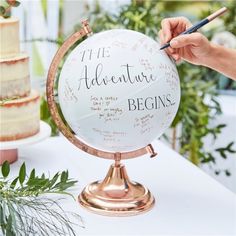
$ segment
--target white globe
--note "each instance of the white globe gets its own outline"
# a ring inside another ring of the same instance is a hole
[[[116,29],[99,33],[92,36],[85,40],[73,49],[65,61],[60,74],[58,88],[59,103],[64,117],[78,138],[86,144],[100,150],[112,152],[123,152],[132,151],[144,147],[160,136],[171,124],[175,116],[179,106],[180,98],[180,85],[178,73],[175,65],[166,54],[164,51],[159,50],[160,46],[157,42],[143,34],[130,30]]]

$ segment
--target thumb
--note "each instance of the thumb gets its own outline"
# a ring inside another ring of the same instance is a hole
[[[200,33],[191,33],[193,34],[183,35],[178,36],[170,41],[170,46],[173,48],[180,48],[189,45],[200,46],[202,41],[203,37]]]

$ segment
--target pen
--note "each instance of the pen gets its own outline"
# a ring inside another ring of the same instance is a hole
[[[181,35],[190,34],[197,31],[198,29],[202,27],[206,24],[210,22],[217,17],[221,15],[227,11],[227,9],[228,8],[224,7],[218,10],[214,13],[210,15],[204,19],[199,22],[195,24],[191,27],[185,31],[180,34]],[[170,46],[170,42],[167,43],[161,46],[160,50],[167,48]]]

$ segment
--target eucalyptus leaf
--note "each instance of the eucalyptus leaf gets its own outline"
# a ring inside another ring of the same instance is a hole
[[[0,14],[2,17],[5,13],[5,8],[2,6],[0,6]]]
[[[48,188],[51,189],[57,181],[59,176],[59,172],[58,174],[57,172],[49,182]]]
[[[11,182],[10,187],[12,189],[14,189],[19,179],[19,177],[17,177]]]
[[[227,150],[231,150],[231,149],[234,144],[234,142],[232,142],[227,145]]]
[[[61,175],[61,182],[66,182],[68,178],[68,173],[64,171],[63,171]]]
[[[20,168],[19,175],[19,180],[20,184],[23,184],[24,180],[25,182],[26,172],[26,167],[24,162]]]
[[[2,166],[2,169],[1,169],[3,177],[5,178],[9,175],[10,171],[10,166],[9,162],[5,161]]]
[[[35,178],[35,169],[33,169],[30,174],[29,179],[30,180],[36,179]]]
[[[219,152],[222,158],[227,159],[227,157],[224,151],[221,151]]]
[[[228,125],[224,124],[219,124],[217,127],[217,129],[221,129],[226,127]]]

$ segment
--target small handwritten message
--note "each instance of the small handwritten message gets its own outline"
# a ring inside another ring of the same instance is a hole
[[[141,135],[146,133],[150,133],[153,127],[152,122],[153,118],[154,120],[154,115],[152,114],[148,114],[143,116],[142,116],[138,118],[135,118],[135,120],[133,126],[134,128],[138,129]]]
[[[120,140],[121,139],[127,135],[127,133],[125,132],[115,131],[99,129],[100,128],[93,128],[93,131],[97,134],[98,134],[102,137],[103,141],[108,142],[119,142]]]
[[[90,108],[92,112],[93,111],[96,111],[98,114],[99,119],[101,119],[105,122],[114,121],[118,121],[123,113],[124,112],[122,108],[119,106],[115,106],[114,104],[118,99],[118,97],[113,96],[109,96],[101,97],[91,96],[90,100],[91,104]]]
[[[172,90],[177,90],[179,86],[179,81],[177,72],[174,68],[169,65],[168,65],[161,63],[160,63],[159,67],[160,71],[163,71],[164,73],[166,82],[167,82]]]

